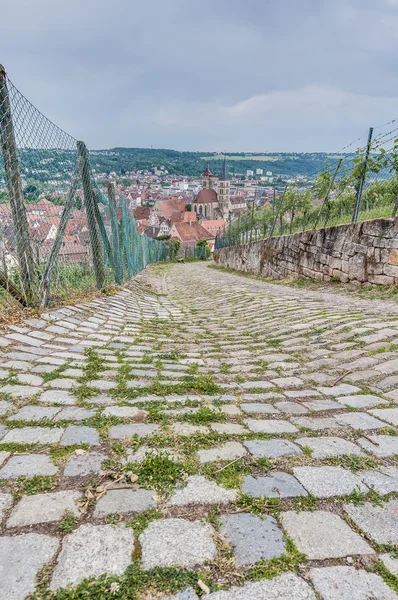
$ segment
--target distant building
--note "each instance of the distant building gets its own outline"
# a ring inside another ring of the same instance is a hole
[[[257,169],[256,170],[256,175],[263,175],[263,169],[259,168]]]
[[[214,220],[221,219],[227,220],[231,209],[230,192],[230,180],[227,165],[226,157],[225,156],[222,168],[219,177],[213,175],[208,166],[202,174],[202,189],[192,203],[193,210],[200,216]],[[218,178],[218,192],[213,188],[214,184]]]
[[[246,172],[246,176],[249,177],[253,176],[254,174],[253,170],[248,169]]]
[[[272,177],[273,174],[272,171],[267,171],[266,174],[266,176],[271,177]]]

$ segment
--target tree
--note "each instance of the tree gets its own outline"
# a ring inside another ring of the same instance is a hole
[[[185,211],[190,212],[192,211],[192,206],[189,202],[187,205],[186,203],[185,210]]]

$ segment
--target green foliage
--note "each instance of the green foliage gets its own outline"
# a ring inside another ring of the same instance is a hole
[[[23,495],[33,495],[44,492],[49,491],[55,488],[57,484],[57,480],[52,476],[44,476],[36,475],[30,478],[23,476],[18,477],[13,488],[13,494],[15,498],[19,498]]]
[[[161,493],[166,493],[172,490],[178,482],[183,481],[185,472],[183,466],[170,458],[164,452],[156,455],[152,454],[148,455],[141,463],[129,463],[128,468],[138,475],[138,482],[140,486],[149,489],[153,489]]]
[[[86,579],[74,588],[61,589],[56,592],[51,591],[42,584],[35,593],[29,596],[29,600],[103,600],[112,598],[114,600],[137,600],[143,597],[148,590],[154,591],[155,595],[164,594],[173,595],[191,586],[199,593],[200,589],[197,585],[198,579],[204,581],[213,592],[216,588],[208,574],[186,569],[177,569],[172,567],[143,570],[139,560],[135,560],[121,576],[105,574],[97,579],[92,578]]]
[[[217,411],[205,406],[201,406],[198,410],[194,412],[181,415],[180,420],[183,421],[189,422],[196,425],[208,425],[213,422],[226,422],[226,415],[220,411]]]
[[[303,563],[307,558],[305,554],[299,552],[291,539],[287,536],[285,536],[286,542],[286,551],[282,556],[268,560],[264,560],[260,561],[249,571],[248,576],[253,579],[257,580],[266,579],[271,579],[287,571],[297,572],[301,563]]]
[[[73,513],[67,512],[64,517],[60,522],[58,527],[61,532],[66,535],[67,534],[71,533],[77,526],[77,518]]]
[[[155,509],[151,509],[137,514],[132,521],[128,521],[126,524],[134,529],[135,537],[138,538],[141,533],[145,530],[151,521],[158,519],[162,517],[162,513],[161,513]]]

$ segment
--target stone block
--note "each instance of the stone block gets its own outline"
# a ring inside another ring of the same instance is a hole
[[[228,591],[221,591],[213,593],[207,596],[205,600],[316,600],[315,594],[307,582],[297,575],[291,572],[287,572],[270,580],[266,579],[259,581],[249,582],[239,587],[233,587]]]
[[[368,503],[361,505],[345,504],[344,509],[349,516],[355,523],[359,527],[365,532],[367,536],[374,540],[377,544],[385,544],[394,545],[398,544],[398,530],[397,526],[398,506],[398,499],[392,498],[385,504],[381,505],[375,505]]]
[[[7,528],[26,526],[59,521],[63,518],[66,512],[79,516],[79,511],[76,503],[81,495],[80,491],[67,490],[58,492],[42,494],[38,494],[30,496],[24,496],[13,509],[7,523]]]
[[[293,474],[308,492],[315,497],[324,498],[349,495],[358,490],[364,492],[369,491],[358,476],[341,467],[323,466],[320,467],[310,466],[308,467],[297,467],[293,468]]]
[[[64,538],[62,548],[58,558],[50,585],[50,589],[55,591],[60,588],[69,585],[75,586],[84,579],[92,577],[97,578],[104,574],[122,575],[130,564],[134,545],[134,534],[131,528],[120,526],[84,524]]]
[[[173,566],[188,567],[197,567],[215,558],[216,554],[216,546],[212,538],[214,531],[210,525],[197,521],[189,521],[179,518],[153,520],[139,537],[142,550],[142,565],[145,570],[157,567],[169,567]]]
[[[323,600],[396,600],[397,596],[393,590],[386,584],[380,576],[374,573],[370,573],[363,569],[357,569],[352,566],[328,566],[330,567],[316,568],[311,569],[310,574],[312,581],[317,592],[322,596]]]
[[[141,489],[115,489],[109,491],[98,500],[94,512],[94,517],[103,517],[107,515],[115,513],[123,515],[131,513],[139,513],[151,509],[156,508],[157,504],[156,494],[152,491]]]
[[[269,475],[257,477],[249,475],[245,477],[242,488],[243,493],[253,497],[287,498],[301,496],[307,496],[308,494],[301,484],[292,475],[282,472],[273,472]]]
[[[1,585],[0,594],[2,599],[7,600],[22,600],[35,591],[36,577],[44,565],[50,562],[53,558],[58,548],[59,543],[57,538],[46,535],[34,533],[28,533],[20,535],[7,537],[9,536],[0,537],[0,579]]]
[[[200,463],[205,463],[219,461],[231,461],[244,456],[248,453],[242,444],[238,442],[230,441],[232,442],[226,442],[224,445],[208,449],[199,450],[197,453],[197,457]]]
[[[220,533],[233,545],[236,562],[238,566],[246,566],[253,565],[263,559],[267,560],[272,558],[281,556],[285,550],[285,545],[282,533],[273,517],[267,516],[263,518],[250,514],[231,514],[220,517],[221,526]]]
[[[48,456],[41,454],[30,454],[28,455],[13,455],[8,461],[0,470],[0,479],[16,479],[21,476],[32,477],[35,475],[46,475],[50,476],[55,474],[58,472],[58,468],[52,463]]]
[[[82,455],[72,454],[65,465],[64,472],[64,476],[70,477],[79,476],[86,476],[94,474],[103,475],[104,471],[101,466],[104,460],[108,459],[108,455],[97,452],[92,452]]]
[[[208,480],[204,476],[195,475],[188,477],[186,486],[176,490],[169,500],[168,506],[183,506],[193,504],[227,504],[236,500],[237,494],[236,490],[226,489],[212,481]]]
[[[244,442],[244,445],[252,455],[258,458],[278,458],[283,456],[298,455],[302,454],[301,449],[296,445],[288,440],[280,440],[277,439],[273,440],[251,440]]]
[[[281,514],[282,524],[287,533],[292,539],[300,552],[306,554],[309,560],[321,560],[342,557],[359,554],[374,554],[374,551],[359,534],[352,530],[346,522],[336,514],[327,511],[301,512],[289,511]]]

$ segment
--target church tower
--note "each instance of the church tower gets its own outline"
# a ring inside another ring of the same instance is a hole
[[[208,163],[205,170],[202,174],[202,189],[204,190],[209,189],[213,189],[214,180],[216,180],[218,176],[213,175],[213,174],[209,168]]]
[[[221,213],[224,220],[228,221],[231,208],[230,193],[230,183],[227,164],[225,155],[222,169],[219,177],[218,188],[218,208]]]

